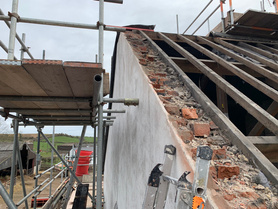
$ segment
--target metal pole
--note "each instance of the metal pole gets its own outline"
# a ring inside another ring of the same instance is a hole
[[[223,4],[222,0],[220,0],[221,14],[222,29],[222,33],[226,32],[225,31],[225,22],[224,13]]]
[[[230,10],[231,26],[232,25],[234,25],[234,17],[232,4],[232,0],[229,0]]]
[[[94,146],[93,161],[93,191],[92,189],[93,193],[93,199],[94,203],[93,203],[95,207],[95,191],[96,175],[96,127],[94,127]]]
[[[98,111],[98,135],[97,156],[97,194],[96,209],[102,209],[102,162],[102,152],[103,130],[102,132],[103,126],[103,106],[99,104]],[[103,66],[103,48],[104,18],[104,0],[99,0],[99,51],[99,64],[100,62]],[[103,100],[103,80],[102,78],[101,85],[101,86],[99,94],[99,103],[102,104]],[[102,76],[103,78],[103,73]]]
[[[219,9],[220,5],[218,5],[215,9],[203,22],[192,34],[193,35],[199,30],[210,17]]]
[[[21,48],[21,58],[19,59],[23,60],[24,58],[24,53],[25,51],[23,45]],[[24,32],[22,35],[22,42],[25,43],[26,35]]]
[[[53,126],[52,142],[53,147],[54,146],[55,134],[55,126]],[[55,151],[51,150],[51,167],[53,167],[53,160],[54,152]],[[49,197],[51,197],[52,191],[52,183],[50,183],[49,192]],[[52,179],[53,175],[53,169],[51,169],[50,175],[50,179]]]
[[[45,50],[43,50],[43,54],[42,59],[45,60]]]
[[[81,150],[84,139],[84,138],[86,131],[87,126],[83,126],[82,132],[81,135],[79,142],[78,148],[76,153],[76,157],[74,161],[73,170],[71,170],[75,173],[77,166]],[[71,175],[69,183],[67,187],[67,192],[65,197],[64,202],[63,208],[65,209],[67,206],[71,192],[71,189],[73,185],[74,181],[74,177],[75,176]]]
[[[18,152],[16,152],[18,136],[18,122],[15,118],[13,121],[14,129],[14,135],[13,148],[12,163],[11,167],[10,184],[10,197],[13,201],[13,197],[14,189],[15,180],[16,174],[15,176],[16,170],[16,153]]]
[[[24,197],[25,196],[27,195],[26,190],[24,178],[24,174],[23,169],[21,156],[20,151],[19,142],[17,139],[16,144],[16,149],[18,157],[18,161],[20,172],[22,187]],[[25,204],[25,208],[28,209],[28,203],[26,199]],[[16,128],[15,124],[14,126],[14,130]],[[17,125],[17,130],[18,128],[18,123]]]
[[[61,173],[61,184],[63,181],[63,172],[62,172]],[[61,167],[62,171],[63,171],[64,171],[64,163],[62,161],[62,169]],[[64,159],[64,154],[62,154],[62,158]]]
[[[176,16],[177,30],[177,34],[179,34],[179,24],[178,13]]]
[[[31,53],[30,53],[28,48],[27,48],[25,44],[16,33],[16,38],[21,45],[22,47],[25,51],[26,53],[27,51],[27,53],[31,59],[35,59],[34,58]],[[11,27],[9,22],[7,21],[9,20],[4,20],[5,24],[10,28]],[[0,15],[4,15],[4,14],[0,8]]]
[[[184,35],[187,31],[195,22],[200,16],[207,8],[212,2],[214,0],[210,0],[210,1],[205,7],[193,21],[183,33]]]
[[[12,200],[7,192],[4,187],[2,183],[1,182],[0,180],[0,194],[5,202],[9,209],[17,209],[16,205],[15,204]]]
[[[40,138],[41,128],[38,128],[38,136],[37,149],[36,164],[36,176],[38,175],[39,171],[40,154]],[[37,201],[37,197],[34,197],[34,209],[36,209]],[[35,179],[35,189],[38,185],[38,179],[39,178]]]
[[[93,25],[80,23],[76,23],[59,21],[46,20],[40,19],[28,18],[24,17],[20,17],[17,21],[19,23],[27,23],[44,25],[55,26],[70,27],[74,28],[87,29],[93,29],[97,30],[98,28],[98,26],[97,25]],[[122,32],[126,32],[126,28],[113,26],[112,27],[108,26],[103,26],[104,30],[109,31]],[[9,16],[1,15],[0,16],[0,20],[9,21],[11,18]]]
[[[8,60],[14,60],[14,55],[15,43],[16,31],[17,19],[18,5],[18,0],[13,0],[12,9],[11,25],[10,30],[9,43],[8,56]]]

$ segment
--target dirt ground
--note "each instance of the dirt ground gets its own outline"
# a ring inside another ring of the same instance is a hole
[[[22,188],[21,177],[17,175],[16,182],[16,183],[14,187],[14,197],[13,199],[16,205],[23,197],[23,192]],[[34,188],[35,183],[34,176],[29,176],[25,175],[24,177],[26,190],[27,194],[31,192]],[[52,194],[60,184],[61,182],[61,177],[58,177],[52,184]],[[9,181],[10,183],[9,178],[5,180],[1,178],[1,181],[8,193],[9,193],[10,186]],[[43,191],[42,191],[38,198],[45,198],[49,197],[49,186]],[[40,176],[38,185],[39,184],[43,182],[45,180],[50,176],[50,172],[48,172],[41,177]],[[0,195],[0,208],[3,209],[8,208],[5,203],[2,197]],[[31,200],[33,195],[28,198],[28,203],[30,209],[31,206]],[[17,208],[23,209],[25,208],[25,204],[24,202]],[[53,171],[53,176],[57,175],[59,171]],[[47,183],[43,184],[46,185]]]

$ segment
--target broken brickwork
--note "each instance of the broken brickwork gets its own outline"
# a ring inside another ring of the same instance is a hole
[[[226,138],[210,118],[203,110],[200,104],[195,101],[186,85],[180,80],[175,70],[169,67],[164,63],[156,52],[149,46],[147,41],[139,34],[135,32],[127,32],[126,36],[135,53],[144,71],[149,79],[150,84],[160,99],[169,115],[168,116],[169,120],[179,136],[185,144],[187,149],[191,151],[193,160],[196,158],[196,150],[199,145],[209,145],[213,150],[213,160],[211,161],[210,174],[213,180],[209,184],[212,194],[216,197],[221,197],[226,202],[222,205],[227,205],[231,208],[246,208],[250,209],[257,208],[278,208],[277,185],[271,185],[268,181],[264,179],[264,175],[252,164],[251,159],[247,159],[244,155],[240,153],[239,149],[231,144],[230,140]]]

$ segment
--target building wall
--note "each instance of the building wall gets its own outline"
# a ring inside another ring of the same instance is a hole
[[[162,103],[150,84],[148,79],[123,34],[121,34],[118,45],[117,54],[116,69],[114,89],[114,98],[139,98],[140,102],[139,107],[127,107],[122,104],[113,104],[113,109],[126,109],[126,114],[116,114],[117,118],[110,129],[108,141],[104,175],[104,185],[105,209],[113,209],[117,203],[118,208],[124,208],[141,209],[144,199],[145,192],[149,175],[154,166],[158,163],[163,163],[164,159],[164,146],[170,144],[174,145],[177,149],[176,157],[173,164],[171,177],[179,178],[184,171],[189,171],[194,164],[191,158],[191,154],[186,151],[182,142],[175,132],[167,117],[168,113],[165,110]],[[170,186],[169,194],[167,199],[166,208],[174,208],[175,189],[174,186]]]

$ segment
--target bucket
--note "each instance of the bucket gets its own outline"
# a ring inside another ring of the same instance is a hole
[[[82,176],[88,174],[89,166],[89,165],[84,166],[81,164],[89,164],[90,160],[90,155],[94,152],[92,151],[81,150],[80,153],[80,154],[77,167],[76,170],[76,176]],[[76,152],[77,154],[77,149]]]

